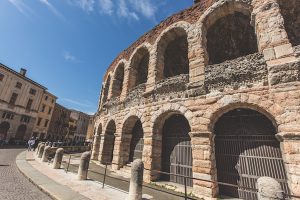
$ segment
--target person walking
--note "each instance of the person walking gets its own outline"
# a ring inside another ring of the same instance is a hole
[[[36,140],[35,141],[33,147],[33,151],[35,151],[36,147],[37,149],[38,144],[40,141],[38,137],[34,139]]]
[[[34,137],[32,137],[28,140],[27,144],[28,142],[28,151],[31,151],[33,146],[35,142]]]

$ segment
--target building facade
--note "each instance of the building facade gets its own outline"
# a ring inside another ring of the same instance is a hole
[[[256,199],[256,193],[245,188],[254,188],[257,177],[270,176],[279,181],[285,193],[300,195],[300,176],[298,172],[300,167],[300,55],[300,2],[296,0],[220,0],[199,0],[194,6],[170,17],[145,34],[117,57],[109,67],[104,77],[98,111],[95,117],[95,132],[92,159],[111,164],[112,170],[121,171],[124,166],[130,164],[134,159],[141,158],[145,165],[144,181],[169,181],[170,183],[183,184],[184,180],[173,175],[163,175],[156,171],[163,171],[195,178],[187,181],[194,195],[207,199],[212,199],[222,195],[245,199]],[[222,185],[221,183],[236,185],[237,187]]]
[[[22,141],[27,140],[31,137],[37,119],[39,106],[44,93],[48,89],[41,85],[26,77],[26,70],[22,68],[19,73],[4,65],[0,63],[0,131],[0,139],[6,141],[6,142],[15,140],[16,141]]]
[[[89,119],[88,127],[87,131],[86,140],[92,142],[94,137],[95,131],[95,116],[93,115],[91,115]]]
[[[86,114],[79,111],[73,110],[71,110],[70,121],[69,120],[70,138],[74,140],[72,141],[79,142],[84,142],[87,136],[87,132],[90,118],[90,116]]]
[[[60,140],[62,141],[67,139],[68,138],[69,130],[69,123],[71,111],[57,103],[55,103],[55,104],[52,116],[50,122],[49,127],[46,138],[49,140],[57,141]]]
[[[56,102],[57,97],[56,97],[52,94],[46,91],[45,91],[42,98],[39,106],[37,118],[33,131],[33,136],[38,137],[40,138],[38,139],[46,139],[50,124],[53,112]]]

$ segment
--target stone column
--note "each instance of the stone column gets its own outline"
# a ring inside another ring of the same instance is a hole
[[[87,178],[88,171],[89,167],[89,161],[90,163],[91,154],[89,150],[88,152],[84,152],[81,157],[80,162],[79,168],[78,171],[78,177],[77,175],[78,180],[86,180]]]
[[[190,132],[192,148],[193,162],[193,177],[205,180],[212,181],[216,181],[217,179],[216,168],[214,148],[214,138],[212,133],[203,131],[201,132]],[[193,192],[196,196],[201,198],[208,199],[212,198],[216,196],[218,191],[217,184],[209,182],[203,181],[195,181],[194,179]]]
[[[99,135],[95,135],[94,140],[92,152],[91,159],[94,160],[98,160],[100,144],[101,136]]]
[[[283,192],[281,186],[278,181],[270,177],[259,177],[257,181],[258,196],[258,200],[283,200],[284,198]]]
[[[60,148],[56,150],[56,152],[53,163],[53,168],[55,169],[59,169],[61,166],[62,161],[64,152],[64,149],[62,148]]]
[[[36,150],[36,155],[38,155],[40,147],[42,144],[41,142],[40,142],[37,147]]]
[[[45,144],[41,144],[40,149],[39,147],[38,158],[42,158],[43,152],[44,152]]]
[[[47,162],[48,160],[49,153],[51,152],[51,146],[46,146],[44,149],[42,157],[42,162]]]
[[[121,133],[116,133],[115,136],[114,144],[112,163],[112,168],[113,170],[117,170],[120,169],[121,165],[120,161],[121,147]]]
[[[138,159],[133,162],[131,170],[131,176],[129,192],[128,196],[128,200],[142,200],[142,190],[143,178],[143,174],[144,166],[142,160]]]

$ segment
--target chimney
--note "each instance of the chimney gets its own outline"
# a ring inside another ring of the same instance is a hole
[[[27,70],[23,68],[20,69],[20,73],[22,76],[26,76],[26,74]]]

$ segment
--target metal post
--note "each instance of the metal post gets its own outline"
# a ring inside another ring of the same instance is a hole
[[[71,154],[69,157],[68,165],[67,166],[66,172],[67,174],[69,167],[71,158]]]
[[[185,200],[187,200],[187,182],[186,184],[187,180],[186,182],[186,177],[184,177],[184,181],[185,193]]]
[[[106,178],[107,168],[107,163],[106,163],[104,175],[103,181],[102,188],[104,188]]]

